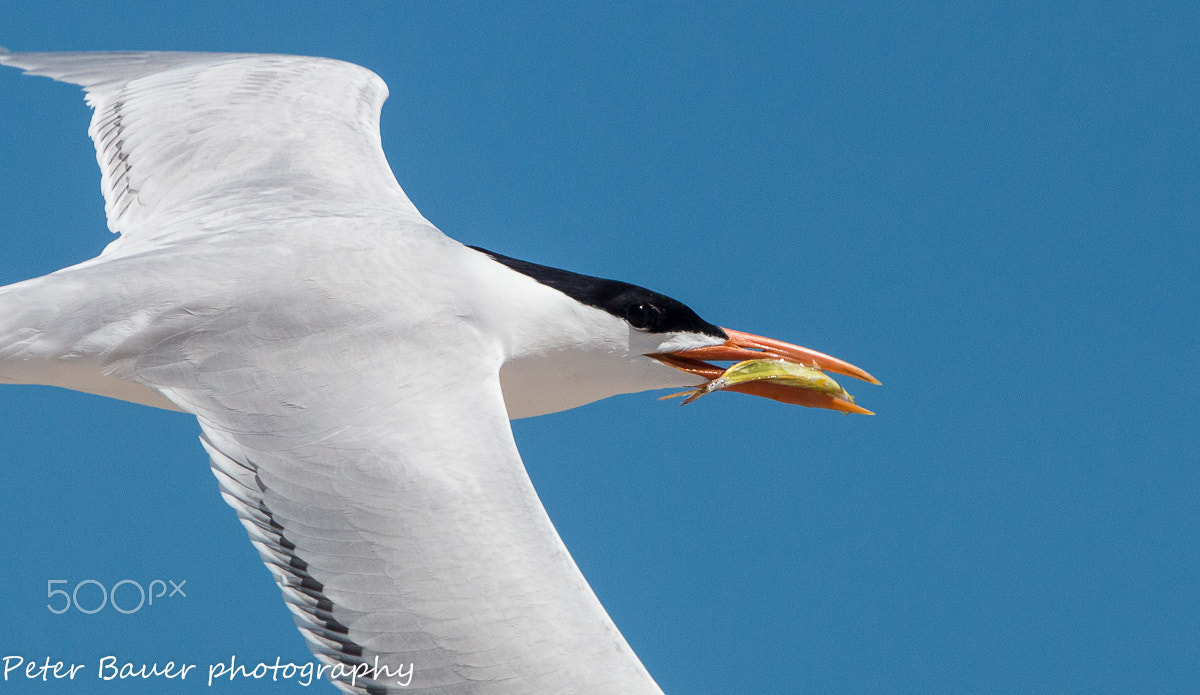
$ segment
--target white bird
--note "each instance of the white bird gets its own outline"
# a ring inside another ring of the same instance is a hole
[[[89,132],[96,146],[108,225],[119,236],[95,259],[0,289],[0,382],[53,385],[196,415],[224,499],[236,510],[314,653],[342,691],[501,695],[567,693],[638,695],[661,692],[609,618],[553,529],[518,456],[508,420],[567,409],[616,394],[663,388],[727,388],[806,405],[863,413],[840,389],[817,383],[810,367],[875,381],[857,367],[804,348],[717,327],[673,299],[639,287],[520,261],[452,241],[422,217],[395,180],[380,146],[379,113],[388,92],[382,80],[365,68],[329,59],[262,55],[163,53],[3,53],[0,63],[84,87],[94,112]],[[739,377],[708,361],[754,360],[771,374]],[[405,686],[365,667],[412,665],[412,680]]]

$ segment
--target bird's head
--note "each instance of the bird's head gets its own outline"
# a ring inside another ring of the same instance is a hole
[[[844,375],[877,384],[878,380],[852,364],[808,348],[711,324],[676,299],[632,284],[588,276],[515,259],[477,248],[499,264],[537,282],[536,289],[522,308],[523,323],[534,327],[522,334],[521,348],[501,368],[501,382],[511,417],[525,417],[567,409],[616,394],[663,388],[690,388],[685,403],[717,390],[730,390],[788,403],[852,413],[871,413],[858,405],[826,372]]]

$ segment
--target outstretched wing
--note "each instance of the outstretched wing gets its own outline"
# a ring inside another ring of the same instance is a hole
[[[210,353],[221,368],[205,369],[207,350],[187,347],[188,359],[202,368],[182,367],[194,385],[162,389],[182,408],[197,414],[224,498],[236,509],[315,655],[342,670],[329,673],[343,691],[355,693],[437,693],[443,695],[528,695],[534,693],[662,695],[606,613],[567,552],[540,503],[515,449],[495,369],[421,367],[428,379],[399,378],[370,355],[371,345],[357,342],[365,360],[336,369],[286,370],[295,356],[251,350],[243,354]],[[145,372],[149,377],[177,381],[168,363]],[[269,394],[243,385],[265,379],[274,381]],[[310,342],[303,353],[324,352]]]
[[[383,80],[365,68],[336,60],[295,56],[150,52],[146,53],[0,53],[0,63],[84,87],[94,112],[89,130],[96,147],[109,228],[123,236],[106,253],[126,253],[191,235],[236,231],[239,225],[317,215],[371,214],[383,210],[423,219],[399,186],[388,165],[379,140],[379,113],[388,92]]]

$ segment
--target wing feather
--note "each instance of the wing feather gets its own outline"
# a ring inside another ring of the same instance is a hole
[[[255,398],[209,411],[201,391],[175,392],[170,395],[201,418],[203,440],[224,498],[237,512],[314,653],[325,663],[364,668],[382,664],[394,670],[412,667],[413,681],[401,689],[395,679],[342,679],[336,684],[347,692],[402,692],[504,695],[535,693],[656,694],[661,693],[607,616],[570,557],[541,506],[515,450],[496,379],[475,389],[448,389],[459,396],[433,403],[410,402],[382,412],[371,405],[376,420],[392,426],[371,428],[372,433],[301,446],[255,427],[279,425],[277,418],[258,415]],[[306,408],[300,416],[306,429],[338,416]],[[350,392],[371,394],[372,389],[355,378]]]
[[[239,227],[269,219],[402,212],[417,220],[424,220],[397,183],[381,148],[378,117],[388,89],[381,79],[366,68],[330,59],[291,56],[152,52],[148,53],[0,53],[0,63],[84,87],[94,112],[88,133],[95,143],[109,228],[123,235],[106,253],[129,253],[194,235],[236,232]]]

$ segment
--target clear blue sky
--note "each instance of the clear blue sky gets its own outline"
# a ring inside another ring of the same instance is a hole
[[[6,2],[0,12],[0,43],[14,50],[151,49],[279,52],[331,56],[367,65],[390,83],[382,137],[398,179],[424,214],[450,236],[530,260],[643,284],[683,300],[712,322],[805,344],[853,361],[881,378],[884,386],[848,385],[876,418],[806,410],[728,393],[682,408],[645,393],[515,425],[526,463],[556,526],[614,619],[667,694],[1200,692],[1200,419],[1196,401],[1200,344],[1200,11],[1195,3],[1007,3],[1003,9],[970,9],[960,3],[730,9],[728,3],[506,4],[373,2],[333,11],[323,3],[88,2]],[[96,662],[108,653],[129,661],[310,660],[274,585],[218,491],[189,417],[46,388],[0,387],[0,654],[85,662],[82,684],[0,683],[0,692],[333,692],[331,687],[251,682],[95,686]],[[93,256],[108,242],[84,103],[76,88],[0,70],[0,284],[26,279]],[[186,594],[127,615],[48,612],[47,580],[186,581]]]

